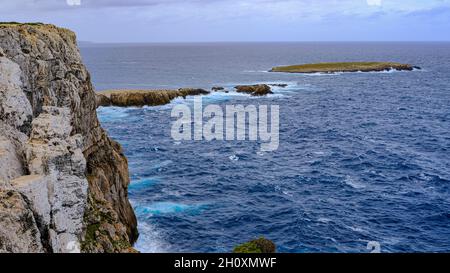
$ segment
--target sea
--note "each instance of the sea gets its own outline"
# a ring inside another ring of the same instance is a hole
[[[279,105],[279,149],[271,152],[261,152],[261,141],[175,141],[170,132],[176,119],[171,117],[172,108],[180,104],[193,107],[194,97],[180,98],[167,105],[154,107],[130,108],[107,107],[98,109],[99,119],[112,138],[120,142],[129,161],[131,181],[129,197],[138,218],[140,237],[135,246],[141,252],[156,253],[175,252],[214,253],[231,252],[236,245],[261,237],[272,240],[281,253],[366,253],[375,250],[387,253],[418,252],[450,252],[450,43],[385,43],[325,43],[217,43],[167,44],[81,44],[81,55],[90,72],[96,90],[119,89],[171,89],[185,87],[210,89],[214,86],[220,86],[231,92],[215,92],[202,98],[204,106],[214,104],[224,108],[228,105]],[[391,71],[369,73],[303,74],[268,73],[273,66],[323,62],[342,62],[346,61],[392,61],[412,64],[423,69],[405,72]],[[234,85],[263,84],[288,84],[284,87],[272,86],[274,94],[263,97],[254,97],[234,92]]]

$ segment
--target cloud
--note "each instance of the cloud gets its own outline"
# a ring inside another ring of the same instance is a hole
[[[382,0],[367,0],[367,4],[370,6],[381,6],[382,4]]]
[[[442,6],[444,7],[439,7],[428,9],[421,10],[410,12],[406,15],[412,17],[421,17],[421,19],[428,18],[432,18],[440,16],[449,16],[450,19],[450,6]]]
[[[78,5],[81,8],[99,8],[120,7],[124,8],[129,7],[140,7],[162,5],[168,5],[176,3],[185,3],[189,2],[194,3],[203,3],[222,1],[227,1],[225,0],[2,0],[0,7],[23,9],[30,8],[42,10],[68,9]]]
[[[39,21],[57,24],[76,30],[84,40],[106,41],[117,40],[125,41],[220,40],[309,40],[368,39],[377,35],[383,39],[396,39],[400,36],[410,40],[420,35],[417,29],[421,30],[426,37],[432,36],[433,29],[444,29],[450,25],[450,0],[276,0],[0,0],[0,16],[3,21]],[[443,31],[438,31],[436,40],[449,37]],[[415,29],[411,36],[405,37],[410,29]],[[73,3],[80,1],[80,5],[69,5],[67,1]]]
[[[0,5],[0,13],[8,11],[39,11],[41,12],[59,10],[88,9],[115,9],[136,8],[149,9],[163,7],[192,7],[201,8],[215,6],[217,11],[220,8],[235,8],[234,12],[241,13],[243,11],[263,11],[267,13],[271,12],[282,14],[291,14],[296,13],[300,15],[308,14],[312,16],[321,17],[330,14],[369,14],[377,11],[370,8],[377,7],[382,7],[385,11],[392,12],[407,11],[409,12],[418,11],[450,5],[450,0],[347,0],[252,0],[1,0]],[[74,3],[81,3],[81,5],[74,5]],[[192,10],[186,10],[186,12],[192,12]]]

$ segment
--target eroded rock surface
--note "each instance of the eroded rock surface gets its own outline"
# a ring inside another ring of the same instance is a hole
[[[155,106],[168,104],[176,98],[181,97],[185,98],[189,96],[206,95],[211,93],[203,89],[186,88],[182,88],[177,90],[117,90],[105,91],[97,93],[96,102],[97,100],[97,106],[107,106],[130,107],[134,106],[138,107],[145,106]]]
[[[249,94],[253,96],[264,96],[269,94],[273,94],[273,93],[270,86],[266,84],[259,84],[257,85],[243,85],[237,86],[235,87],[236,91],[236,92],[245,93]]]
[[[0,25],[0,252],[132,252],[131,246],[137,238],[137,221],[127,196],[127,188],[129,183],[128,164],[119,144],[111,140],[100,126],[96,113],[96,97],[90,80],[90,76],[82,62],[76,43],[74,32],[50,25]]]
[[[30,205],[19,192],[9,187],[3,185],[0,191],[0,253],[35,253],[44,252],[44,248],[41,239],[41,235],[33,214],[33,211]]]

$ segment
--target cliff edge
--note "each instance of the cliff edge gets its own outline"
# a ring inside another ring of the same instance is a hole
[[[99,123],[96,113],[96,98],[88,72],[82,62],[74,32],[46,24],[0,24],[0,252],[133,252],[132,245],[138,237],[136,217],[128,200],[127,190],[129,183],[128,163],[119,144],[110,139]]]

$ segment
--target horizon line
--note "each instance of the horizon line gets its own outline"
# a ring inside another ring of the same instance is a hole
[[[84,44],[102,45],[103,44],[137,44],[135,45],[144,44],[219,44],[219,43],[223,44],[230,43],[228,44],[239,43],[450,43],[450,40],[409,40],[411,41],[403,40],[388,40],[384,41],[378,40],[361,40],[335,41],[331,40],[327,41],[326,40],[310,41],[152,41],[146,42],[142,41],[138,42],[116,42],[96,41],[92,41],[78,40],[77,43]]]

